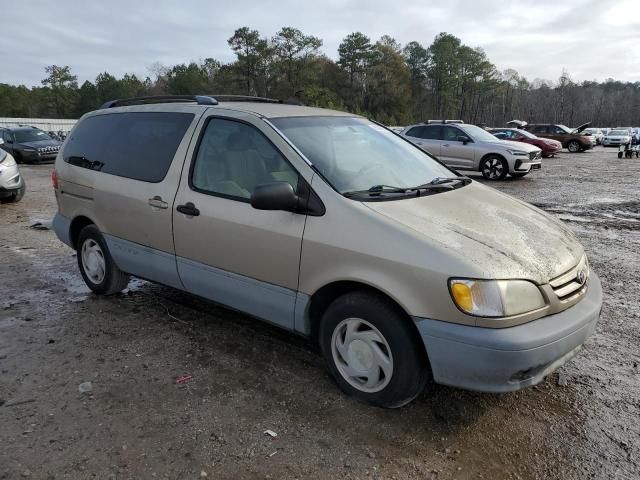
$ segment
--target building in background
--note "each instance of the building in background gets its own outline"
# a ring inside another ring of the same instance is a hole
[[[66,136],[77,121],[73,119],[54,119],[32,118],[20,118],[0,117],[0,127],[5,126],[14,126],[23,125],[36,127],[47,132],[58,132],[62,131]]]

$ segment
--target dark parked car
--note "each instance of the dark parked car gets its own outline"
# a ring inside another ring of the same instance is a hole
[[[28,163],[54,161],[62,143],[59,141],[50,137],[47,133],[34,127],[26,126],[18,127],[0,127],[0,137],[5,141],[0,147],[8,152],[13,156],[17,163]]]
[[[594,144],[590,136],[581,134],[591,123],[587,123],[573,129],[560,124],[524,124],[521,128],[541,138],[547,138],[559,141],[565,149],[566,147],[570,152],[575,153],[587,150],[593,148]]]
[[[524,130],[512,128],[497,128],[489,130],[493,135],[502,140],[516,141],[530,144],[536,146],[542,150],[542,156],[546,158],[553,156],[562,149],[562,144],[556,140],[540,138],[533,134]]]

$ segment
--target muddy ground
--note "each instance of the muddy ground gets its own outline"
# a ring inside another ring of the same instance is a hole
[[[543,208],[567,222],[586,247],[593,269],[601,276],[605,293],[603,315],[596,333],[577,357],[536,387],[520,392],[501,395],[480,394],[431,385],[417,401],[397,411],[369,407],[344,396],[334,385],[314,347],[301,338],[169,288],[135,280],[124,294],[105,298],[90,294],[79,276],[73,251],[59,242],[51,231],[29,228],[35,221],[51,219],[56,209],[49,178],[50,166],[23,166],[29,190],[22,203],[0,205],[0,478],[71,478],[76,479],[201,478],[258,479],[299,478],[531,479],[640,478],[640,185],[640,160],[617,160],[614,150],[597,150],[545,160],[543,170],[522,179],[490,184]],[[79,383],[91,382],[91,392],[79,393]],[[182,374],[193,378],[183,385],[175,382]],[[278,433],[276,438],[263,433],[268,429]]]

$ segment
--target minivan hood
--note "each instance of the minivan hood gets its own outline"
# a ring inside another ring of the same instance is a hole
[[[365,203],[370,209],[395,221],[425,237],[427,241],[465,260],[473,268],[473,272],[450,272],[452,276],[476,275],[481,278],[504,279],[526,279],[543,284],[567,271],[576,265],[584,254],[583,248],[569,229],[558,220],[530,205],[479,183],[475,182],[448,192],[401,200]],[[435,254],[426,249],[424,255]]]

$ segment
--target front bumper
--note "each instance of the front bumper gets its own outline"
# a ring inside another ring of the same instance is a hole
[[[504,392],[517,390],[539,383],[547,375],[562,365],[577,353],[587,338],[594,332],[602,307],[602,290],[599,278],[592,271],[587,293],[577,304],[562,312],[513,327],[496,329],[468,326],[421,318],[414,319],[426,348],[434,379],[438,383],[473,390],[489,392]]]
[[[0,198],[5,198],[11,196],[24,187],[24,181],[18,169],[17,165],[14,164],[7,167],[0,165]]]
[[[536,170],[541,168],[541,156],[531,160],[527,159],[525,160],[517,159],[513,165],[513,172],[520,173],[528,172],[532,170]]]
[[[56,151],[47,152],[29,151],[21,151],[20,154],[22,161],[30,163],[45,162],[54,162],[58,152]]]

